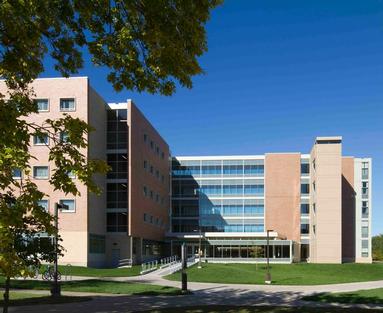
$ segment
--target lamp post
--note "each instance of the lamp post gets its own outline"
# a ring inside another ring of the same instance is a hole
[[[199,242],[198,255],[199,259],[198,266],[199,269],[202,268],[201,259],[202,250],[201,247],[201,241],[202,237],[201,228],[199,225],[199,228],[193,231],[195,232],[199,231]]]
[[[265,278],[265,283],[267,284],[271,284],[271,276],[269,264],[269,233],[273,230],[267,230],[267,249],[266,253],[267,259],[267,270]]]
[[[58,281],[58,211],[67,208],[67,206],[63,204],[57,203],[55,203],[54,210],[54,220],[56,232],[54,238],[54,278],[53,283],[51,289],[51,296],[53,297],[57,297],[61,296],[61,289],[60,285]]]
[[[201,261],[202,254],[201,243],[201,227],[199,227],[199,261],[198,268],[202,268]]]

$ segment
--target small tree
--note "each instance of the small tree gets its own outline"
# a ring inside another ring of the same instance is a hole
[[[372,254],[373,260],[382,261],[383,261],[383,234],[381,234],[373,237],[372,238]]]
[[[256,259],[263,256],[264,254],[264,248],[261,246],[254,246],[251,248],[250,255],[250,256]],[[258,262],[256,261],[255,260],[256,264],[256,270],[258,270]]]

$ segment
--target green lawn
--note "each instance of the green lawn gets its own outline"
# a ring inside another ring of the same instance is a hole
[[[127,282],[116,282],[93,279],[78,281],[65,281],[61,282],[61,290],[66,291],[84,292],[105,293],[117,294],[138,295],[176,295],[181,294],[181,290],[176,288],[147,284]],[[11,280],[11,289],[24,289],[47,290],[51,289],[51,282],[31,280]],[[0,278],[0,284],[4,285],[4,278]]]
[[[365,264],[357,264],[353,263],[345,264],[309,264],[299,263],[297,264],[276,264],[270,265],[270,270],[273,284],[286,285],[308,285],[329,284],[378,280],[383,280],[383,263]],[[256,284],[264,284],[266,269],[264,264],[259,264],[257,270],[255,264],[234,264],[204,263],[202,269],[198,269],[196,265],[187,270],[189,281],[202,282]],[[180,280],[181,276],[179,271],[166,277],[171,280]]]
[[[337,303],[356,304],[354,303],[363,304],[376,304],[383,305],[383,288],[377,288],[379,289],[362,290],[354,292],[340,293],[323,293],[315,295],[303,297],[303,300],[310,301],[315,301],[327,303]]]
[[[130,268],[93,268],[77,266],[59,266],[59,270],[64,279],[64,275],[78,276],[101,277],[120,277],[135,276],[140,275],[141,267],[140,265],[135,265]],[[40,271],[41,273],[46,270],[46,266],[42,266]]]
[[[220,312],[227,313],[341,313],[345,312],[345,308],[325,308],[303,307],[270,307],[272,306],[253,307],[245,306],[247,307],[233,306],[197,306],[193,307],[171,308],[148,310],[150,311],[142,311],[139,313],[222,313]],[[380,310],[358,309],[351,309],[347,308],[347,313],[372,313],[383,312]]]
[[[32,305],[35,304],[51,304],[87,301],[91,299],[88,297],[80,297],[66,296],[62,296],[58,298],[53,298],[49,296],[42,294],[36,294],[25,292],[14,292],[10,291],[10,306]],[[3,305],[3,300],[0,300],[0,307],[4,306]]]

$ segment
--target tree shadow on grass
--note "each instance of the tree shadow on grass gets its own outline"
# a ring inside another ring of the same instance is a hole
[[[370,304],[383,305],[383,297],[367,296],[363,296],[357,293],[331,294],[333,293],[320,293],[315,295],[305,296],[301,300],[308,301],[314,301],[324,303],[333,303],[354,304]]]
[[[86,297],[80,296],[82,297],[68,296],[53,297],[49,296],[43,296],[41,297],[35,297],[19,299],[14,299],[10,300],[10,306],[19,306],[32,305],[53,304],[62,304],[66,303],[83,302],[92,300],[92,298],[90,297]],[[3,307],[3,300],[1,300],[0,303],[0,307]]]

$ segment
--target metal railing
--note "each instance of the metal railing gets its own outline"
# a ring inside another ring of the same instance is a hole
[[[157,260],[153,261],[144,263],[141,264],[141,269],[140,274],[145,274],[152,271],[156,270],[158,267],[158,261]]]
[[[119,259],[118,267],[132,267],[133,262],[132,259],[121,259],[120,261]]]
[[[159,263],[160,265],[159,269],[165,268],[169,266],[171,266],[179,262],[178,256],[174,255],[176,256],[165,257],[167,258],[162,258]]]

